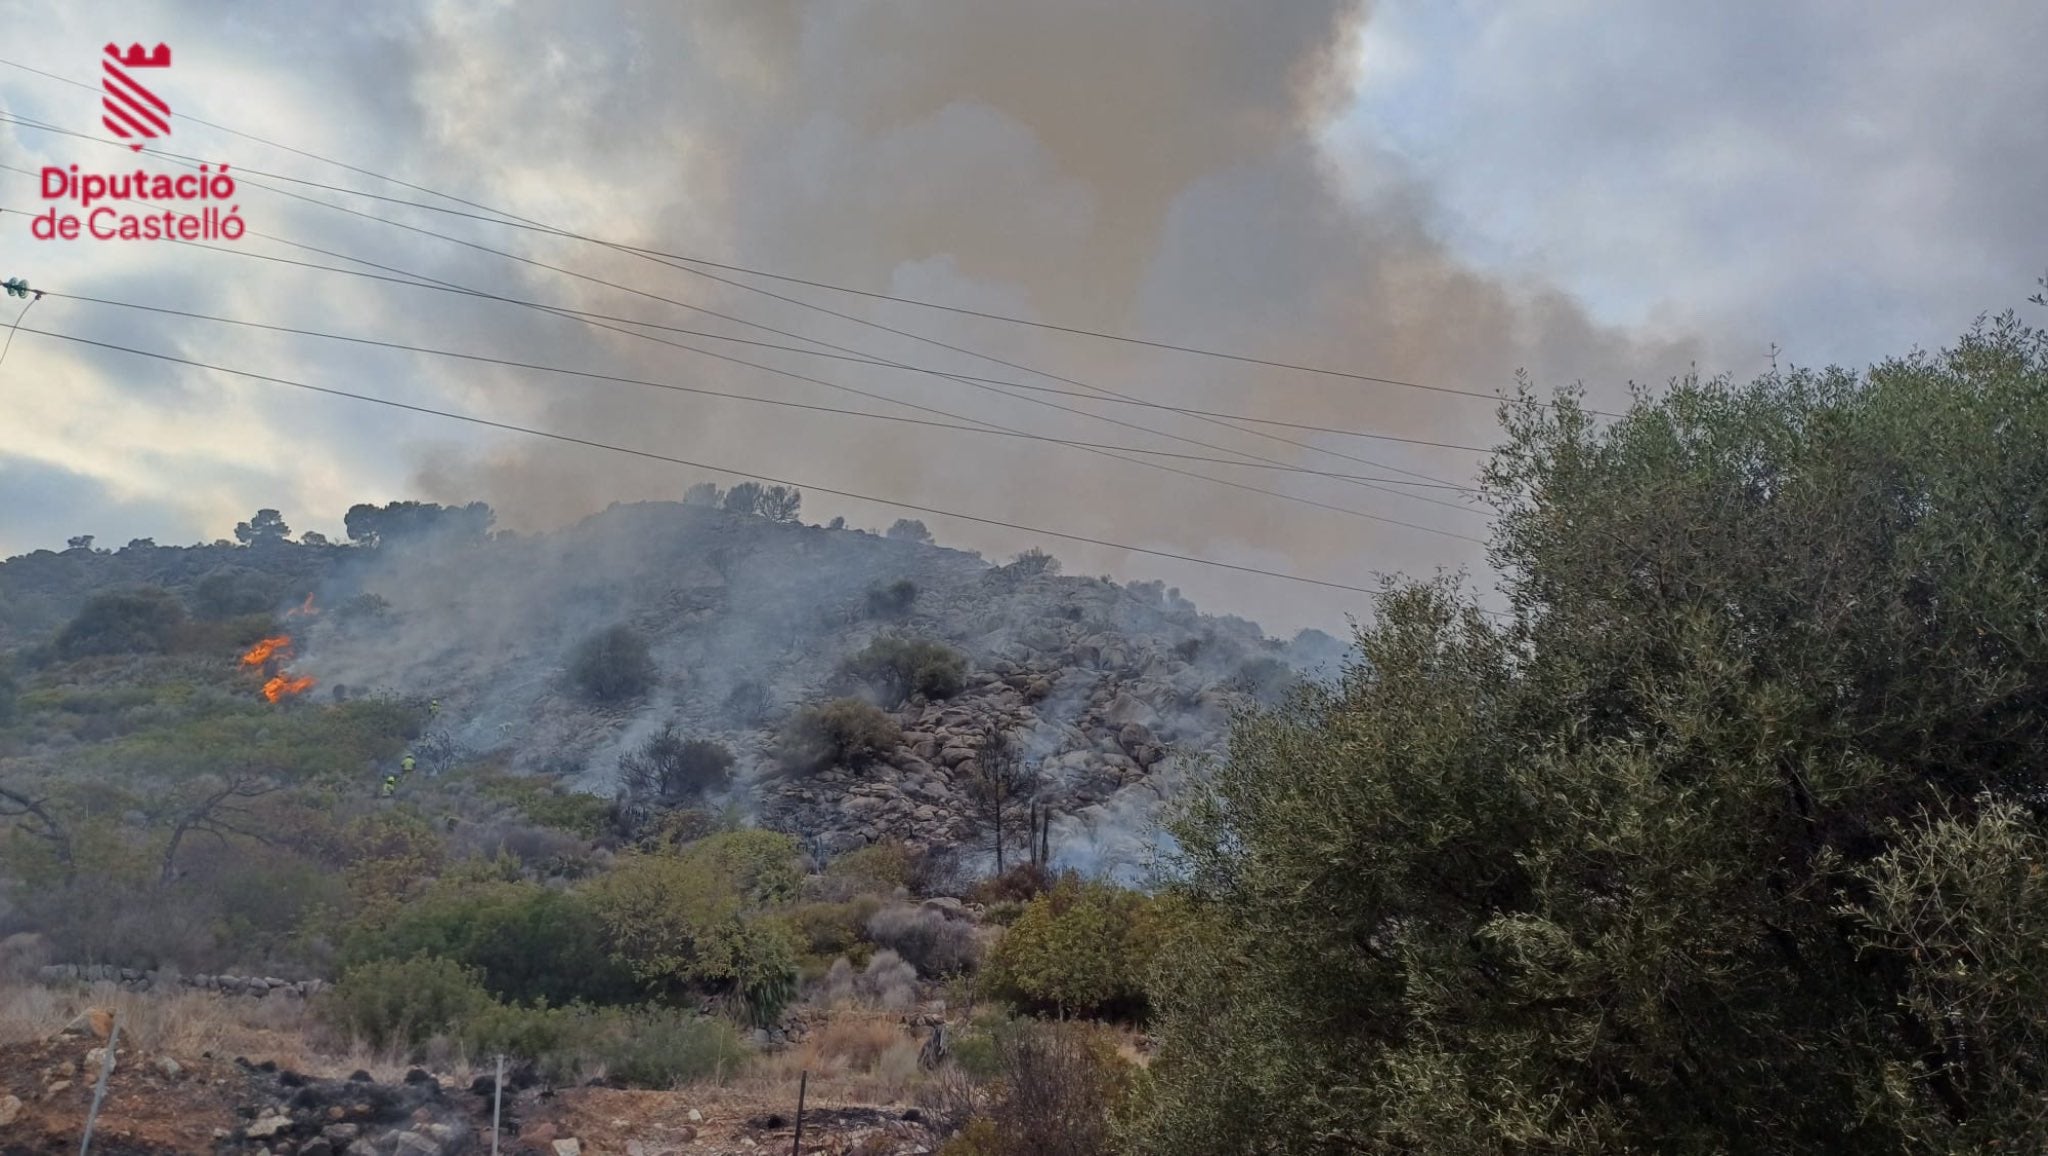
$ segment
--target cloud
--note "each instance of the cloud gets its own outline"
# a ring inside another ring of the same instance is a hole
[[[630,243],[1047,320],[1491,393],[1526,366],[1546,385],[1583,381],[1602,399],[1687,368],[1754,370],[1773,339],[1800,357],[1870,358],[1945,336],[2030,287],[2041,160],[2039,16],[2015,1],[1993,27],[1904,7],[1479,6],[1355,0],[971,0],[909,7],[872,0],[619,0],[571,7],[444,0],[218,18],[189,0],[135,18],[108,4],[11,7],[9,54],[87,77],[110,34],[177,45],[177,108],[468,198]],[[43,324],[406,402],[524,423],[722,467],[699,472],[25,338],[0,374],[0,447],[136,492],[169,492],[219,533],[260,503],[330,533],[347,503],[401,497],[492,501],[510,526],[556,525],[617,500],[678,496],[690,482],[747,471],[1102,538],[1368,584],[1376,572],[1484,565],[1476,544],[1243,490],[1244,485],[1477,537],[1483,517],[1334,480],[1180,461],[1170,471],[1062,447],[872,423],[46,302]],[[822,343],[959,374],[1480,445],[1495,433],[1488,403],[1102,343],[777,283],[758,286],[933,339],[908,339],[615,251],[382,204],[371,211],[629,287],[616,289],[265,193],[250,176],[243,213],[263,232],[499,293],[786,344]],[[1046,435],[1375,474],[1357,459],[1468,481],[1474,455],[1299,432],[1257,433],[1163,413],[687,338],[691,343],[896,399],[880,402],[511,306],[189,250],[78,246],[26,252],[38,283],[270,321],[790,400],[928,417],[914,405]],[[1363,599],[919,514],[943,540],[1001,556],[1042,543],[1080,572],[1163,577],[1202,602],[1287,630],[1369,611]],[[366,179],[179,121],[177,145],[238,164],[354,185]],[[0,70],[0,106],[90,129],[92,96]],[[0,127],[12,163],[106,161],[113,151]],[[812,493],[806,515],[885,526],[900,510]],[[270,240],[252,250],[331,263]],[[311,36],[329,47],[316,61],[291,50]]]
[[[101,547],[117,547],[134,538],[153,537],[167,544],[197,539],[205,529],[173,502],[146,497],[122,496],[99,481],[53,464],[0,454],[0,495],[5,495],[6,515],[0,522],[0,559],[45,548],[61,548],[66,539],[79,534],[95,534]]]
[[[1801,361],[1857,363],[1954,338],[1977,313],[2018,305],[2044,264],[2040,189],[2048,186],[2048,122],[2031,111],[2048,105],[2048,10],[2024,0],[1934,7],[1903,3],[1784,5],[1755,1],[1707,6],[1660,0],[1615,7],[1575,3],[1501,6],[1386,0],[1373,26],[1381,58],[1405,63],[1367,87],[1351,128],[1358,137],[1392,137],[1424,178],[1458,250],[1493,267],[1548,278],[1590,301],[1605,320],[1682,327],[1705,337],[1715,367],[1754,371],[1772,341]]]

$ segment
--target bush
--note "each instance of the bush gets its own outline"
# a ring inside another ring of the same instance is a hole
[[[899,618],[907,614],[913,606],[919,590],[914,582],[908,579],[901,579],[884,586],[871,587],[866,593],[865,600],[868,615],[878,618]]]
[[[600,1040],[598,1054],[609,1074],[641,1087],[668,1091],[684,1084],[728,1076],[745,1065],[749,1055],[732,1025],[725,1020],[656,1007],[635,1013],[629,1020],[621,1016]]]
[[[973,970],[980,957],[980,946],[972,924],[964,920],[953,920],[934,908],[897,906],[878,911],[868,922],[868,938],[877,945],[894,951],[915,966],[922,975],[934,977],[966,973]]]
[[[671,724],[666,723],[637,750],[619,758],[621,788],[628,799],[639,805],[670,807],[683,805],[729,787],[735,758],[731,750],[718,742],[702,739],[683,739]]]
[[[745,831],[710,837],[675,852],[629,854],[588,889],[621,960],[652,995],[672,1001],[705,994],[722,998],[738,1013],[758,1023],[772,1022],[795,994],[797,949],[786,922],[767,909],[793,895],[803,878],[793,839],[767,832]]]
[[[897,840],[890,838],[846,853],[833,860],[823,872],[823,879],[830,884],[843,886],[852,894],[868,893],[888,894],[909,884],[914,865],[914,856],[909,847]]]
[[[943,699],[958,693],[963,684],[966,665],[964,654],[932,641],[880,637],[841,663],[840,677],[870,687],[888,707],[897,705],[914,693],[930,699]]]
[[[1152,901],[1140,893],[1069,876],[1027,906],[990,953],[981,975],[984,991],[1027,1010],[1109,1018],[1140,1019],[1146,1012],[1147,978],[1157,947],[1157,921]]]
[[[921,520],[907,519],[898,519],[885,531],[885,536],[890,539],[930,545],[934,541],[933,536]]]
[[[619,703],[640,697],[654,685],[658,674],[646,642],[632,629],[622,624],[595,633],[579,644],[569,659],[570,680],[592,701],[607,704]]]
[[[93,597],[55,637],[55,651],[66,659],[93,655],[166,653],[172,649],[185,619],[184,609],[170,594],[159,588],[147,587],[133,591],[104,593]]]
[[[1048,576],[1057,575],[1061,568],[1059,561],[1044,550],[1034,547],[1015,556],[1013,561],[1006,569],[1014,575],[1026,577],[1043,575]]]
[[[404,907],[386,927],[354,933],[343,948],[344,963],[413,958],[424,955],[453,961],[469,970],[489,993],[508,1002],[625,1002],[633,999],[637,990],[631,974],[608,954],[604,923],[591,903],[580,895],[523,882],[468,886],[443,885]]]
[[[202,579],[193,589],[191,600],[194,611],[199,618],[217,620],[271,612],[284,595],[285,586],[282,578],[239,566],[218,568]]]
[[[378,1049],[401,1047],[415,1049],[434,1036],[447,1034],[487,1009],[493,1003],[474,972],[451,960],[423,956],[405,960],[372,960],[344,971],[334,988],[322,995],[316,1009],[324,1021]]]
[[[902,743],[902,730],[887,714],[871,704],[857,699],[842,699],[798,712],[784,729],[780,742],[783,764],[793,770],[806,770],[834,764],[856,767],[866,766]]]
[[[814,902],[798,905],[789,912],[788,920],[810,967],[816,967],[824,961],[844,956],[864,959],[869,951],[864,935],[866,923],[881,907],[881,900],[873,896],[864,896],[840,902]]]
[[[527,821],[590,839],[602,833],[608,823],[611,807],[608,801],[595,795],[564,789],[560,784],[545,776],[491,774],[480,780],[479,791],[484,797],[514,806]]]
[[[970,901],[992,906],[1001,903],[1027,903],[1050,889],[1054,883],[1052,875],[1043,865],[1036,863],[1023,863],[1009,868],[1003,873],[981,881],[967,896]]]
[[[1113,1131],[1137,1082],[1132,1068],[1117,1055],[1113,1043],[1101,1029],[1083,1024],[1021,1024],[1007,1026],[992,1036],[995,1099],[940,1149],[940,1156],[1095,1156],[1115,1149]]]

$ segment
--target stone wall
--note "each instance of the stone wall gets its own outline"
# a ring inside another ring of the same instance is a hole
[[[316,994],[330,985],[322,979],[291,981],[273,977],[197,975],[186,976],[171,972],[125,968],[101,964],[61,964],[41,967],[38,978],[46,984],[71,983],[112,983],[126,990],[139,991],[188,989],[210,991],[228,995],[243,995],[261,998],[272,995],[300,999]]]

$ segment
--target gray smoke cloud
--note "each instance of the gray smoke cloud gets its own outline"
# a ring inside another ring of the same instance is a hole
[[[618,5],[601,39],[581,11],[526,9],[432,26],[428,59],[463,59],[460,84],[425,74],[415,82],[442,147],[479,171],[539,154],[597,224],[642,244],[894,293],[1417,381],[1492,391],[1525,366],[1542,382],[1653,380],[1684,368],[1692,350],[1600,329],[1554,289],[1501,283],[1459,263],[1430,237],[1424,195],[1391,156],[1374,157],[1375,187],[1341,179],[1317,140],[1352,92],[1363,3],[989,3],[928,8],[878,4]],[[1369,585],[1373,572],[1480,564],[1475,544],[1188,477],[1199,473],[1473,537],[1484,536],[1484,517],[1337,481],[1181,461],[1179,475],[1054,446],[579,386],[540,402],[552,426],[677,456],[1128,543]],[[1493,415],[1485,402],[1148,351],[767,283],[763,286],[1089,384],[1193,407],[1486,445]],[[1044,399],[1219,448],[1206,448],[940,379],[734,348],[745,356],[949,412],[1051,435],[1228,458],[1233,450],[1318,469],[1385,476],[1382,468],[1173,415],[1062,398]],[[514,445],[488,455],[422,463],[417,480],[431,498],[484,498],[524,525],[557,524],[614,500],[677,494],[689,480],[667,465],[607,460],[578,449]],[[855,325],[612,252],[550,243],[577,269],[897,361],[1063,389],[1073,387]],[[1073,571],[1160,576],[1287,627],[1369,612],[1363,599],[1049,540]],[[644,376],[883,412],[889,407],[621,337],[570,333],[566,339]],[[1475,455],[1280,431],[1289,439],[1462,482],[1471,479]],[[933,517],[942,539],[999,555],[1033,544],[1031,538]],[[578,304],[692,325],[686,312],[584,284]],[[808,509],[884,525],[893,511],[814,495]],[[540,77],[531,48],[556,45]],[[508,126],[549,125],[535,141]],[[532,276],[559,296],[559,278]]]

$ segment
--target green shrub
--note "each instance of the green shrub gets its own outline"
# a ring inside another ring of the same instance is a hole
[[[632,1001],[637,991],[632,975],[609,955],[605,927],[593,905],[579,894],[522,882],[461,886],[442,885],[406,905],[384,926],[359,931],[344,942],[344,964],[377,960],[409,959],[424,955],[450,960],[468,968],[491,995],[506,1001],[562,1004],[577,1000],[604,1003]]]
[[[866,610],[871,617],[884,618],[899,618],[908,613],[914,604],[918,593],[917,585],[909,579],[902,579],[886,585],[870,588],[865,595]]]
[[[670,1009],[653,1008],[615,1019],[616,1027],[601,1039],[598,1054],[609,1073],[639,1087],[667,1090],[692,1082],[727,1077],[745,1065],[749,1054],[729,1021]]]
[[[915,693],[930,699],[943,699],[958,693],[964,682],[966,659],[961,653],[933,641],[880,637],[842,662],[839,673],[843,679],[871,688],[885,704],[893,707]]]
[[[881,899],[871,894],[840,902],[815,902],[798,905],[789,911],[787,919],[810,965],[824,964],[843,956],[857,963],[864,962],[871,949],[864,932],[867,922],[881,907]]]
[[[620,960],[653,996],[672,1001],[708,994],[725,1000],[738,1014],[758,1022],[771,1022],[795,995],[798,950],[787,924],[768,908],[794,894],[802,879],[793,839],[765,832],[745,831],[710,837],[675,852],[629,854],[588,889]]]
[[[461,1030],[461,1042],[471,1058],[500,1054],[534,1063],[543,1078],[558,1085],[576,1082],[601,1072],[638,1087],[665,1090],[684,1084],[729,1076],[744,1066],[749,1055],[732,1025],[725,1020],[667,1008],[516,1007],[492,1004],[471,1018]]]
[[[147,587],[132,591],[103,593],[92,598],[57,635],[54,649],[63,658],[75,658],[92,655],[166,653],[172,649],[186,618],[184,609],[170,594],[159,588]]]
[[[1152,900],[1140,893],[1071,876],[1029,903],[983,962],[982,978],[985,992],[1031,1011],[1141,1019],[1146,1009],[1147,976],[1157,949],[1158,917]]]
[[[904,541],[922,544],[931,544],[934,540],[932,534],[921,520],[899,518],[887,528],[884,536],[892,540]]]
[[[589,700],[604,704],[616,704],[641,697],[654,685],[658,673],[645,640],[629,627],[622,624],[599,631],[583,640],[573,651],[569,660],[569,677]]]
[[[238,566],[223,566],[200,580],[194,588],[190,599],[194,613],[200,618],[218,620],[271,612],[285,596],[287,578]]]
[[[602,833],[608,824],[611,804],[602,797],[566,789],[552,779],[540,776],[489,774],[479,780],[479,792],[488,798],[515,806],[525,819],[537,825],[550,827],[586,838],[592,838]]]
[[[423,956],[405,960],[372,960],[345,970],[333,989],[321,995],[317,1010],[324,1022],[359,1039],[374,1048],[403,1047],[416,1049],[433,1036],[445,1035],[487,1009],[493,1003],[474,972],[451,960]]]
[[[914,867],[912,851],[900,841],[890,838],[846,853],[833,860],[822,873],[826,880],[844,884],[856,893],[888,894],[909,884]]]
[[[874,705],[858,699],[841,699],[797,712],[781,735],[781,758],[791,770],[806,770],[834,764],[856,767],[866,766],[902,743],[902,733],[895,721]]]

